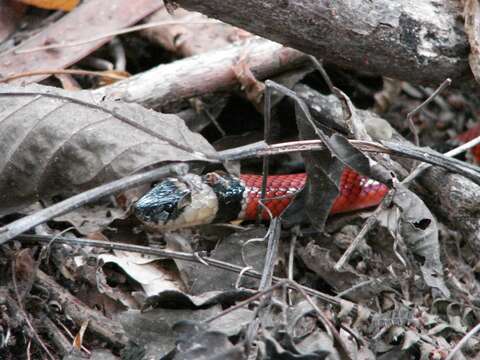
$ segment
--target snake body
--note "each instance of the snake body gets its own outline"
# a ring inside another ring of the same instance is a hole
[[[262,175],[243,174],[239,177],[227,174],[214,172],[201,176],[189,174],[181,178],[167,178],[156,186],[135,204],[135,213],[138,218],[149,226],[162,230],[171,230],[179,228],[217,222],[225,222],[238,219],[249,220],[255,220],[261,194]],[[340,180],[339,193],[331,210],[332,214],[352,211],[367,208],[377,205],[389,189],[385,185],[361,175],[350,169],[345,169]],[[262,212],[263,219],[268,220],[271,216],[275,217],[280,215],[304,186],[307,178],[306,173],[268,176],[267,180],[265,205],[269,209]]]
[[[224,173],[214,172],[201,176],[190,173],[181,178],[168,178],[158,184],[135,204],[134,211],[137,217],[148,226],[161,230],[168,230],[216,222],[226,222],[238,219],[249,220],[255,220],[261,194],[262,175],[243,174],[239,177]],[[331,214],[336,214],[369,208],[378,205],[388,191],[385,185],[361,175],[347,167],[342,174],[339,186],[339,193],[331,209]],[[268,176],[266,189],[265,206],[269,209],[262,212],[262,218],[268,220],[271,216],[275,217],[280,215],[304,186],[307,178],[306,173]],[[458,142],[466,142],[480,135],[480,124],[456,138]],[[475,161],[480,162],[480,145],[471,150]]]

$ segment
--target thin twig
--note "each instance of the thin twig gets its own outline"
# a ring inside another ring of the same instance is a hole
[[[11,263],[12,277],[14,291],[17,302],[18,307],[24,319],[31,331],[35,340],[46,353],[50,359],[55,360],[55,358],[50,352],[47,347],[38,334],[36,330],[33,326],[29,318],[27,313],[24,308],[22,302],[19,292],[16,279],[15,264],[15,259],[13,259]]]
[[[331,93],[334,94],[335,92],[335,87],[328,74],[324,68],[322,64],[316,57],[309,55],[308,57],[315,67],[320,73],[322,77],[326,83]]]
[[[350,258],[353,253],[363,241],[363,239],[368,232],[377,224],[378,216],[381,212],[385,210],[390,204],[392,200],[395,190],[392,188],[382,200],[373,213],[368,218],[363,225],[361,229],[347,249],[336,263],[333,268],[337,271],[341,271]]]
[[[443,154],[444,155],[449,157],[453,157],[470,149],[480,144],[480,136],[475,138],[449,151]],[[416,178],[419,175],[432,166],[431,164],[423,163],[415,168],[402,182],[402,183],[406,185]]]
[[[456,353],[467,343],[469,339],[475,335],[476,333],[480,331],[480,323],[479,323],[466,334],[455,346],[449,354],[447,358],[444,360],[453,360]]]
[[[177,165],[169,165],[139,174],[129,176],[97,187],[71,197],[33,214],[12,222],[5,226],[7,230],[0,233],[0,245],[24,232],[55,217],[59,216],[108,195],[110,195],[129,188],[160,179],[169,175],[186,171],[187,166],[183,164]]]
[[[170,250],[153,248],[142,246],[123,243],[117,243],[88,239],[82,239],[63,237],[57,237],[55,243],[64,243],[73,245],[99,247],[110,250],[118,250],[127,251],[181,260],[200,263],[197,257],[191,253],[179,252]],[[202,257],[202,260],[214,267],[236,273],[242,273],[246,276],[257,279],[261,279],[262,275],[261,273],[252,269],[245,270],[245,267],[233,264],[220,260],[208,257]],[[307,293],[318,298],[327,303],[336,306],[340,306],[343,300],[337,299],[333,296],[321,292],[307,287],[302,287]],[[18,239],[38,241],[44,243],[49,243],[53,236],[41,235],[20,235]],[[273,281],[276,283],[285,279],[273,276]]]
[[[419,135],[416,127],[413,122],[413,117],[417,114],[437,96],[441,92],[452,83],[451,78],[446,78],[448,79],[444,80],[440,86],[423,102],[410,112],[407,115],[407,122],[410,129],[414,136],[414,144],[419,147]]]
[[[264,141],[267,145],[270,141],[271,119],[271,100],[273,88],[270,85],[270,80],[265,81],[264,100]],[[260,208],[260,204],[264,204],[265,199],[269,168],[269,156],[265,155],[262,159],[262,181],[260,199],[259,205],[257,207],[257,223],[260,221],[262,212]]]
[[[245,300],[238,303],[228,308],[223,311],[208,318],[204,320],[205,323],[209,323],[214,321],[234,311],[244,307],[255,301],[259,299],[263,296],[268,294],[287,283],[284,279],[271,286],[260,291],[254,295]]]
[[[348,248],[334,266],[335,270],[340,271],[348,260],[356,248],[361,244],[364,237],[376,223],[378,214],[386,208],[391,203],[394,190],[391,190],[382,201],[371,216],[366,221],[357,235]],[[451,150],[441,156],[449,157],[457,155],[479,144],[480,144],[480,136]],[[409,186],[413,180],[432,165],[424,163],[415,168],[401,183],[402,185]],[[478,168],[473,170],[478,172]]]
[[[122,80],[128,77],[117,74],[111,72],[105,71],[96,71],[77,69],[45,69],[41,70],[37,70],[18,73],[13,75],[2,78],[0,78],[0,83],[6,83],[13,80],[24,77],[28,77],[32,76],[48,74],[54,75],[55,74],[63,74],[82,75],[97,76],[107,78],[114,80]]]
[[[184,21],[162,21],[145,24],[129,27],[123,29],[110,32],[86,39],[69,42],[54,44],[47,45],[24,49],[16,50],[13,52],[16,54],[22,54],[35,52],[39,51],[56,49],[72,47],[79,46],[102,40],[106,38],[111,38],[111,37],[125,34],[155,27],[168,25],[193,24],[214,24],[225,25],[221,21],[209,20],[207,21],[186,22]]]
[[[288,280],[293,280],[294,261],[296,244],[298,236],[300,235],[300,229],[298,225],[295,225],[292,230],[292,232],[288,256],[288,261],[287,276]],[[287,291],[288,296],[288,300],[291,305],[292,302],[290,296],[290,291]]]
[[[288,280],[288,284],[295,289],[300,292],[316,312],[318,317],[322,322],[325,328],[329,330],[332,334],[340,349],[339,349],[342,354],[342,359],[351,359],[348,349],[342,338],[337,330],[333,325],[330,320],[326,317],[305,291],[301,285],[296,282],[292,280]]]
[[[279,238],[280,240],[281,226],[280,218],[272,218],[267,235],[267,249],[262,275],[258,289],[261,291],[271,287],[273,278],[274,269],[277,257]],[[245,340],[247,352],[254,338],[258,331],[259,326],[261,322],[261,318],[264,317],[267,306],[271,298],[271,295],[263,297],[262,298],[255,314],[255,318],[259,321],[253,321],[249,323],[246,333],[247,335]]]
[[[369,141],[355,140],[348,140],[353,146],[362,151],[389,154],[411,159],[419,160],[423,162],[441,167],[469,178],[475,182],[480,184],[480,169],[479,167],[439,153],[427,148],[422,148],[401,143],[387,142],[378,143]],[[261,157],[267,154],[271,155],[295,152],[300,152],[325,149],[324,143],[320,140],[305,140],[301,141],[289,142],[267,145],[263,142],[259,142],[246,146],[219,152],[219,157],[222,161],[231,160],[238,160],[255,157]],[[463,145],[469,145],[458,147],[464,151],[468,148],[475,146],[477,143],[473,140]]]

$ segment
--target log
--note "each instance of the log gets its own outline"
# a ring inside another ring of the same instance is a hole
[[[357,0],[243,0],[175,0],[179,5],[187,9],[198,11],[272,40],[344,67],[427,85],[438,85],[448,77],[457,80],[471,75],[468,65],[468,42],[463,29],[462,10],[460,1],[440,0],[377,0],[373,1]]]
[[[200,96],[229,89],[239,84],[232,67],[240,61],[247,61],[250,69],[257,79],[262,80],[305,63],[309,59],[302,53],[265,39],[253,38],[220,49],[159,66],[127,79],[99,89],[93,92],[111,99],[119,99],[129,102],[135,102],[147,107],[159,109],[170,104],[196,96]]]

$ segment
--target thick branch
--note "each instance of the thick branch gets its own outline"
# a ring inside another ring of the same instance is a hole
[[[237,62],[244,58],[257,79],[264,79],[308,61],[306,56],[297,51],[267,40],[258,38],[254,38],[218,50],[176,61],[172,63],[161,65],[128,79],[97,90],[96,93],[112,98],[120,99],[130,102],[136,102],[145,106],[158,108],[167,104],[190,98],[228,89],[238,83],[232,68]]]
[[[469,74],[467,57],[468,47],[466,36],[461,25],[458,21],[462,13],[460,2],[431,0],[377,0],[373,1],[357,0],[340,0],[336,1],[324,0],[240,0],[175,0],[178,4],[190,10],[195,10],[283,44],[297,49],[334,63],[364,71],[424,84],[438,84],[448,77],[455,80]]]

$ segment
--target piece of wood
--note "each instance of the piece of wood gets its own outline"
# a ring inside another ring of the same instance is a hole
[[[462,11],[460,2],[445,0],[424,0],[420,1],[406,0],[377,0],[373,1],[357,0],[243,0],[175,0],[179,5],[187,9],[198,11],[267,38],[297,49],[333,63],[358,70],[400,79],[416,83],[438,85],[448,77],[457,80],[465,76],[471,76],[468,67],[468,44],[461,21]]]
[[[112,99],[119,99],[129,102],[135,102],[145,106],[158,109],[166,105],[196,96],[200,96],[215,92],[226,90],[239,83],[232,67],[244,58],[255,77],[260,80],[267,78],[305,63],[308,58],[302,53],[265,39],[253,38],[220,49],[159,66],[132,77],[94,91],[94,93]]]
[[[52,278],[40,270],[37,270],[37,282],[42,286],[48,289],[53,299],[59,302],[64,312],[80,327],[87,319],[89,322],[88,330],[117,347],[124,347],[128,342],[128,337],[120,324],[116,321],[106,317],[98,311],[92,309],[78,299],[61,286]]]

